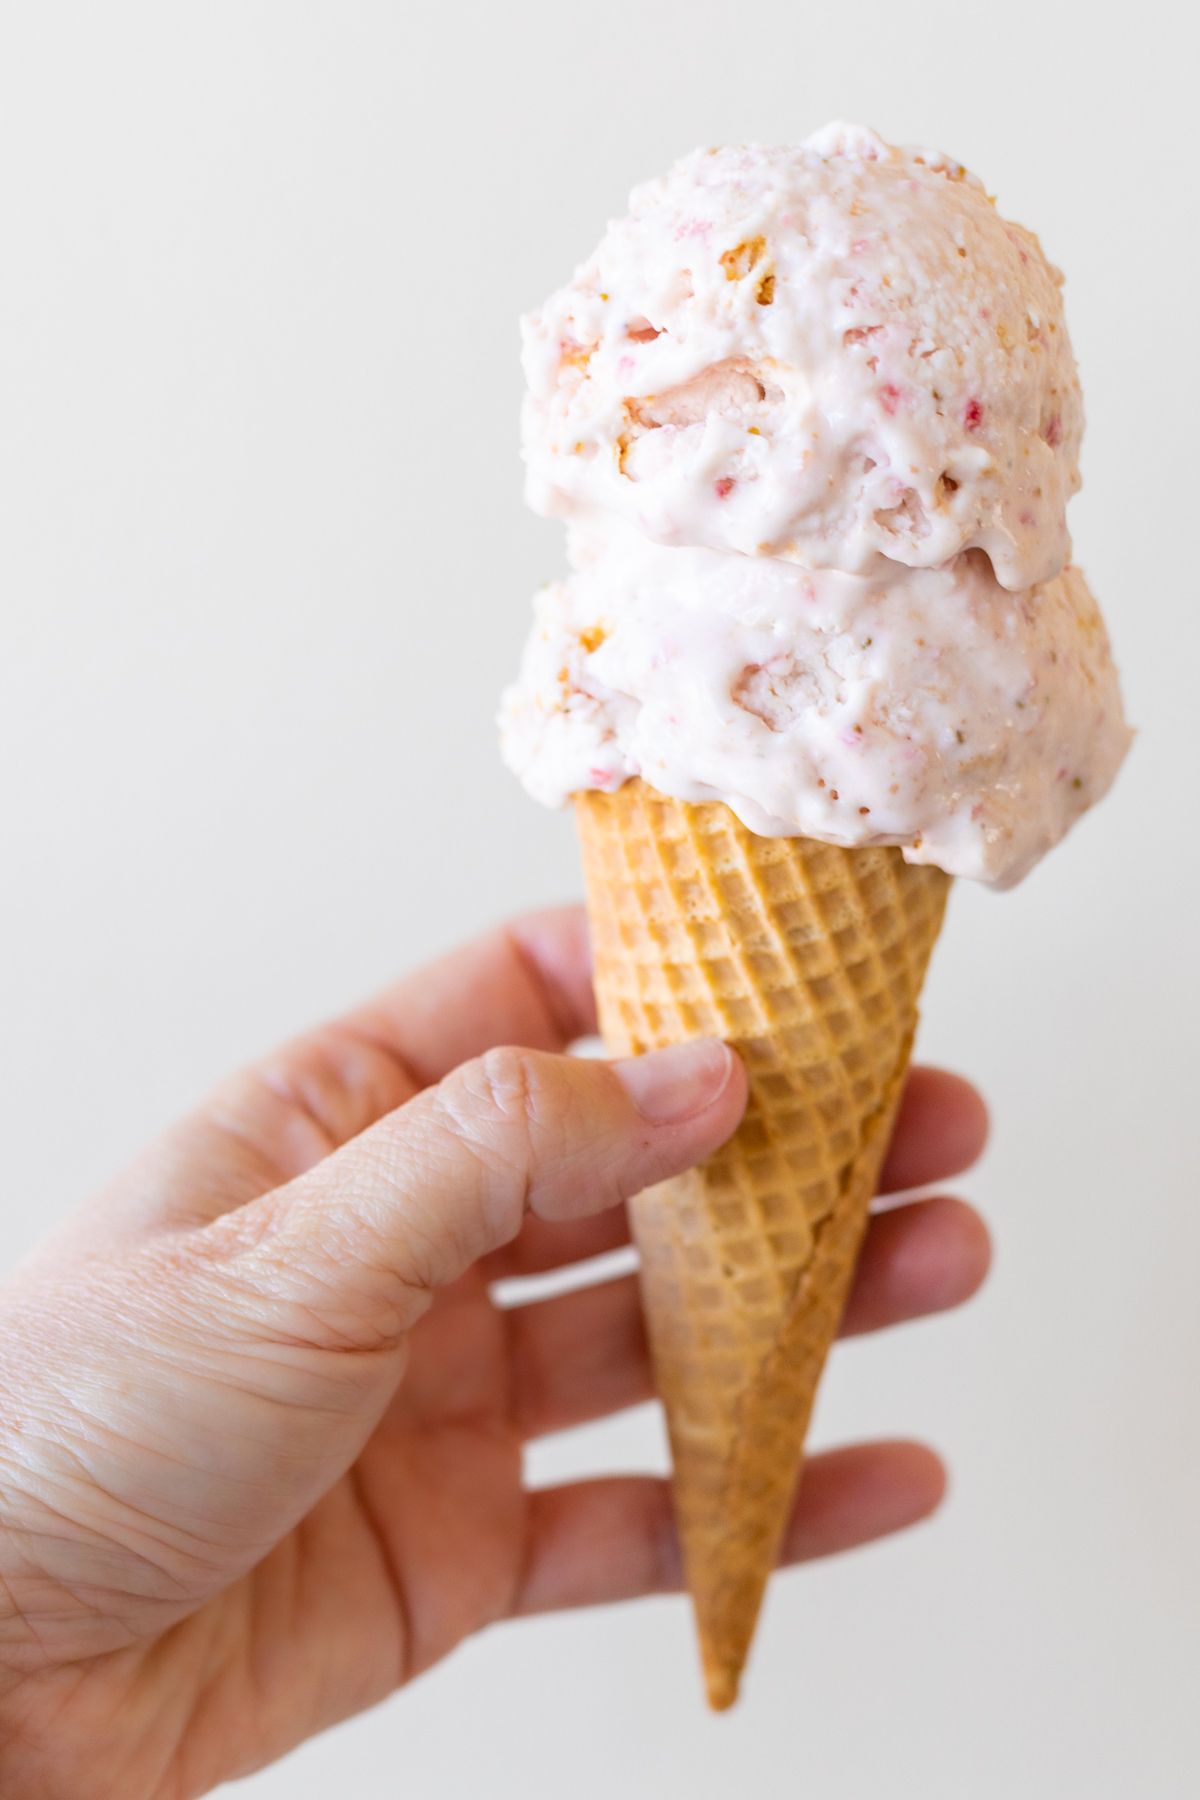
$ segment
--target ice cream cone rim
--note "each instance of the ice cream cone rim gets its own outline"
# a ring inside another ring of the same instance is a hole
[[[759,869],[753,870],[752,879],[761,918],[768,921],[775,950],[798,982],[806,979],[795,949],[776,919]],[[764,1030],[770,1022],[762,1016],[761,1000],[749,961],[749,953],[737,933],[726,929],[727,950],[744,977],[746,990],[754,996]],[[832,963],[825,978],[837,980],[844,1004],[848,1004],[857,1014],[865,1032],[874,1031],[859,994],[841,963]],[[702,863],[697,870],[718,917],[725,923],[725,910],[708,863]],[[627,789],[636,787],[638,804],[644,809],[647,795],[663,798],[644,777],[634,777],[622,785]],[[698,956],[702,954],[701,924],[682,907],[688,938]],[[655,835],[653,840],[655,853],[666,887],[674,892],[675,880],[665,858],[661,840]],[[807,869],[801,869],[801,877],[816,909],[823,918],[828,918],[821,891],[810,882]],[[846,861],[850,883],[861,910],[866,911],[856,870],[857,850]],[[898,1009],[889,982],[881,983],[894,1017]],[[872,957],[882,971],[883,960],[877,943],[872,940]],[[746,1032],[731,1033],[727,1040],[736,1049],[739,1041],[746,1041]],[[906,936],[901,941],[911,970],[911,947]],[[576,808],[588,801],[586,793],[575,795]],[[822,1018],[822,1029],[828,1041],[829,1034],[827,1019]],[[831,1041],[827,1046],[831,1054],[837,1051]]]

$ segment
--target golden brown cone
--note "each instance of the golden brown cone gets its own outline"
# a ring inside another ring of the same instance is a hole
[[[840,1318],[908,1062],[924,973],[942,918],[950,878],[935,868],[908,865],[893,848],[844,849],[808,840],[757,837],[721,803],[685,804],[632,780],[615,793],[577,796],[601,1026],[611,1052],[627,1055],[696,1036],[720,1036],[737,1048],[749,1073],[750,1099],[739,1131],[701,1168],[648,1190],[631,1205],[648,1332],[672,1445],[675,1505],[710,1703],[720,1710],[734,1701],[769,1573],[778,1558],[818,1379]]]

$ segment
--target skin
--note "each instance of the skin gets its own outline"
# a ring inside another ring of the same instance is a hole
[[[490,1284],[576,1262],[625,1243],[627,1196],[701,1159],[734,1130],[745,1102],[745,1073],[725,1047],[707,1043],[616,1066],[561,1054],[594,1024],[583,918],[567,909],[538,915],[479,941],[234,1077],[35,1253],[0,1295],[0,1788],[29,1797],[180,1800],[259,1767],[420,1674],[472,1633],[505,1619],[678,1589],[681,1575],[666,1483],[640,1474],[527,1491],[521,1480],[524,1442],[644,1401],[652,1386],[633,1276],[501,1310]],[[861,1333],[958,1304],[978,1288],[989,1262],[986,1228],[962,1201],[938,1197],[891,1207],[873,1220],[843,1330]],[[790,1562],[842,1550],[912,1524],[937,1507],[945,1475],[932,1451],[899,1442],[853,1446],[808,1459],[783,1556]],[[959,1078],[925,1069],[911,1078],[882,1183],[885,1192],[926,1185],[969,1166],[984,1143],[981,1100]]]

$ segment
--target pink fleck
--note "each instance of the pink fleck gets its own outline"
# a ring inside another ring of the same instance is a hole
[[[858,749],[862,747],[864,740],[861,727],[840,733],[840,742],[846,747]]]
[[[968,401],[964,410],[964,428],[969,432],[975,431],[983,421],[983,407],[978,397],[972,397]]]
[[[610,791],[616,784],[614,770],[598,767],[593,767],[588,770],[588,781],[591,786]]]
[[[711,229],[711,223],[700,219],[690,219],[682,222],[677,228],[675,234],[676,240],[708,236]]]
[[[714,484],[714,490],[718,499],[725,499],[733,489],[736,484],[734,478],[728,477],[721,477]]]
[[[901,390],[893,384],[887,383],[879,389],[881,404],[885,413],[890,416],[894,415],[901,399]]]
[[[628,355],[624,355],[618,360],[617,367],[617,373],[621,375],[625,375],[633,372],[635,365],[634,359]]]
[[[1027,509],[1021,512],[1019,516],[1019,522],[1023,525],[1029,527],[1033,527],[1036,523],[1035,515]]]
[[[1058,446],[1062,440],[1062,424],[1060,415],[1055,413],[1047,422],[1042,431],[1041,435],[1048,446],[1053,448]]]
[[[870,240],[865,238],[854,240],[851,246],[851,252],[855,255],[863,255],[869,248],[870,244]]]

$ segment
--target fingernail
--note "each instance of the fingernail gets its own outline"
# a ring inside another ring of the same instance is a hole
[[[733,1069],[733,1056],[724,1043],[709,1039],[675,1045],[612,1065],[615,1074],[643,1118],[654,1124],[681,1123],[706,1109],[717,1100],[727,1085]]]

